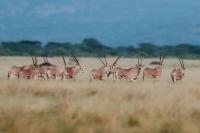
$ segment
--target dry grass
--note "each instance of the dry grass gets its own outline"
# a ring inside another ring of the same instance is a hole
[[[199,78],[200,72],[199,70],[200,62],[196,60],[187,60],[186,63],[187,70],[185,79],[181,82],[173,85],[170,78],[170,72],[173,66],[179,65],[177,60],[171,59],[167,59],[165,64],[163,76],[160,81],[150,80],[142,82],[141,77],[137,82],[122,81],[118,83],[111,80],[100,82],[99,81],[89,82],[89,72],[91,68],[95,68],[101,65],[96,59],[90,58],[84,58],[80,60],[85,67],[85,72],[78,75],[77,81],[22,81],[12,80],[8,81],[6,77],[9,66],[16,65],[30,64],[31,60],[26,58],[12,57],[0,57],[0,64],[0,132],[5,133],[37,133],[104,133],[200,133],[200,85]],[[129,67],[136,63],[136,59],[122,59],[119,63],[120,66]],[[62,61],[59,57],[54,59],[50,59],[51,62],[62,65]],[[144,61],[146,66],[153,59],[149,59]],[[113,59],[109,59],[111,62]]]

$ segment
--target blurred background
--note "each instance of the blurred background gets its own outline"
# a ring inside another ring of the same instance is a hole
[[[188,58],[199,58],[200,56],[199,38],[200,32],[199,15],[200,7],[200,1],[196,0],[153,0],[149,1],[143,0],[103,0],[99,1],[93,0],[38,0],[0,0],[0,38],[1,46],[0,55],[18,55],[22,56],[31,55],[47,55],[51,56],[60,55],[68,55],[72,50],[76,52],[81,56],[95,56],[103,51],[109,55],[114,56],[120,54],[126,56],[136,56],[140,55],[148,57],[153,57],[162,54],[167,54],[171,56],[184,56]]]

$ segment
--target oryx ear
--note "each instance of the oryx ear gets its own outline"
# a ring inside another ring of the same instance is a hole
[[[112,69],[115,69],[115,65],[114,66],[113,64]]]

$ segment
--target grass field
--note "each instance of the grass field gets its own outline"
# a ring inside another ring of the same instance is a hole
[[[200,131],[200,72],[200,61],[196,60],[185,60],[186,70],[186,74],[184,80],[176,84],[173,84],[170,77],[170,73],[173,67],[179,66],[178,59],[166,59],[162,77],[160,81],[149,79],[143,82],[140,75],[139,80],[135,82],[124,80],[120,82],[114,82],[110,79],[103,81],[99,81],[89,82],[89,73],[91,69],[100,67],[101,63],[96,58],[81,58],[80,61],[84,66],[84,73],[79,74],[76,81],[67,80],[63,81],[52,81],[54,80],[43,81],[7,80],[7,72],[10,66],[14,65],[21,66],[27,64],[31,64],[31,59],[22,57],[0,57],[0,133],[86,133],[199,133]],[[130,67],[136,64],[137,60],[135,59],[122,58],[117,65],[124,67]],[[49,62],[63,66],[62,58],[49,58]],[[144,59],[144,65],[148,66],[149,62],[156,59]],[[108,61],[112,62],[115,58],[109,58]]]

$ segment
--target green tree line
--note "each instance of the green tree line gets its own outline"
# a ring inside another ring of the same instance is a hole
[[[69,56],[72,52],[74,53],[78,56],[87,56],[85,57],[101,56],[105,54],[109,56],[116,56],[121,55],[127,57],[134,57],[138,56],[149,57],[157,57],[160,55],[165,55],[171,57],[175,57],[180,56],[186,58],[200,58],[200,46],[198,45],[194,45],[185,43],[181,44],[173,45],[158,45],[151,43],[141,43],[135,46],[134,45],[128,46],[111,47],[107,46],[98,40],[94,38],[85,38],[81,43],[75,44],[74,44],[70,42],[49,42],[45,44],[39,41],[34,41],[24,40],[16,42],[8,42],[10,41],[0,43],[0,56],[34,56],[32,55],[39,56],[62,56],[60,55]]]

